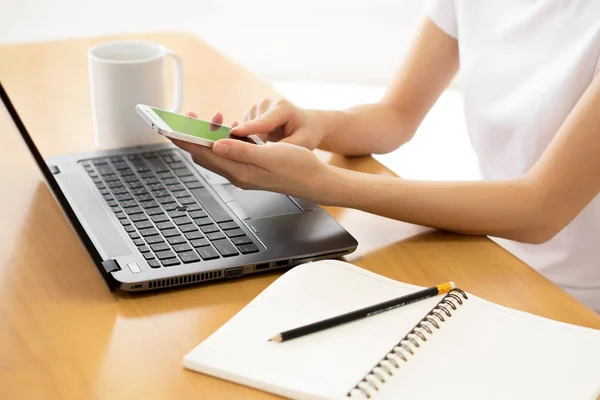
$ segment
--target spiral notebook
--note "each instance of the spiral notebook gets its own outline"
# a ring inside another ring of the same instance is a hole
[[[596,399],[600,393],[600,331],[558,322],[500,306],[457,290],[364,319],[282,343],[268,342],[269,338],[282,331],[416,291],[419,287],[401,283],[340,261],[320,261],[299,266],[284,274],[229,321],[184,357],[184,366],[193,370],[294,399],[449,399]]]

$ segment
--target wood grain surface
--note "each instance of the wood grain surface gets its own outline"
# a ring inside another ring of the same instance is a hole
[[[276,396],[182,369],[182,356],[228,320],[282,273],[273,272],[253,277],[139,295],[109,291],[52,196],[7,113],[0,108],[0,324],[0,399],[270,399]],[[497,303],[554,319],[600,329],[600,317],[485,237],[470,237],[434,231],[353,210],[330,207],[326,210],[360,241],[359,249],[345,260],[397,280],[425,286],[452,280],[469,292]],[[0,46],[0,78],[44,156],[94,149],[86,50],[95,43],[125,38],[114,37]],[[265,96],[277,97],[273,89],[193,36],[176,32],[125,37],[159,42],[181,55],[184,65],[184,108],[196,110],[200,117],[207,118],[216,110],[224,111],[226,122],[242,117],[249,105]],[[320,152],[321,159],[336,166],[372,173],[394,175],[370,157],[350,158]]]

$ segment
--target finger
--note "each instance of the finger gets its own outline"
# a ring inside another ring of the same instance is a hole
[[[182,150],[187,152],[191,154],[192,153],[196,151],[198,147],[204,147],[206,146],[199,145],[192,143],[176,139],[170,138],[168,138],[173,144]],[[206,150],[207,148],[210,153],[210,149],[206,147]]]
[[[271,101],[267,98],[262,98],[257,105],[257,117],[260,115],[264,114],[267,111],[271,104]]]
[[[222,113],[218,112],[215,112],[211,119],[211,122],[209,126],[209,130],[212,132],[219,130],[223,121],[223,117]]]
[[[268,110],[257,118],[243,123],[235,128],[235,134],[241,136],[245,136],[249,134],[268,133],[285,124],[289,119],[291,112],[291,108],[273,107]]]
[[[189,153],[195,163],[218,174],[218,175],[225,176],[229,179],[223,164],[231,164],[234,162],[222,158],[215,155],[209,147],[204,146],[175,139],[169,138],[180,149]]]
[[[222,139],[214,143],[212,149],[213,153],[221,157],[234,161],[254,165],[261,167],[266,166],[269,162],[271,158],[268,151],[267,146],[260,146],[253,144],[233,139]]]
[[[183,146],[185,146],[186,142],[176,139],[168,137],[166,138],[171,141],[174,145],[182,149],[183,149]]]
[[[213,153],[211,149],[207,147],[199,146],[190,153],[194,162],[194,163],[219,175],[224,177],[232,183],[240,180],[243,172],[248,171],[248,168],[258,168],[258,167],[245,164],[225,158]]]
[[[210,121],[215,124],[222,124],[224,119],[222,113],[217,111],[218,112],[215,112]]]
[[[239,122],[234,120],[231,124],[231,129],[232,129],[238,126],[239,124]]]
[[[186,115],[193,118],[197,118],[197,114],[196,113],[192,111],[188,111],[187,113],[186,111]]]
[[[251,120],[255,118],[256,118],[256,112],[257,106],[255,103],[249,110],[247,114],[247,116],[246,120]]]
[[[217,156],[211,153],[206,154],[198,155],[192,155],[192,159],[194,163],[201,167],[217,174],[217,175],[225,177],[227,180],[231,181],[231,176],[220,164],[224,162],[235,164],[235,162]]]

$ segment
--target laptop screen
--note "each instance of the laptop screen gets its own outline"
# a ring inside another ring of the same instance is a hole
[[[85,230],[79,221],[56,180],[50,167],[46,163],[34,141],[17,112],[1,82],[0,83],[0,97],[8,113],[18,130],[45,179],[58,202],[70,221],[88,251],[98,270],[105,280],[111,291],[116,288],[114,281],[102,267],[102,258],[87,235]]]
[[[52,173],[35,144],[32,138],[18,114],[1,82],[0,83],[0,98],[1,98],[5,108],[13,121],[34,159],[48,182],[52,185],[54,181]],[[53,190],[58,188],[53,186]]]

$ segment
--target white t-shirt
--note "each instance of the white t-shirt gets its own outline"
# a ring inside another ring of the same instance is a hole
[[[428,16],[442,30],[458,40],[460,61],[460,78],[467,128],[484,179],[497,180],[517,178],[527,171],[536,163],[596,74],[600,73],[600,0],[547,0],[541,1],[505,0],[429,0],[427,7]],[[494,239],[501,245],[593,309],[600,311],[600,196],[597,196],[574,220],[549,242],[539,245],[530,245],[502,239]]]

